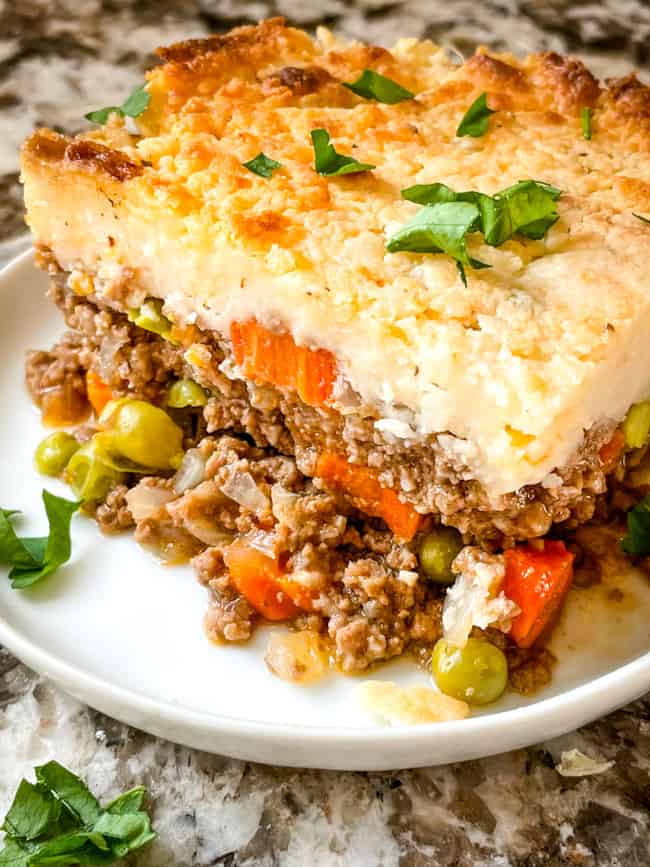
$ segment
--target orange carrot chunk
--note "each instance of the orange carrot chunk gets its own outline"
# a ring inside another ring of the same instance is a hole
[[[275,621],[287,620],[298,616],[299,609],[288,594],[284,586],[285,577],[277,561],[254,548],[244,539],[238,539],[224,550],[224,559],[234,585],[250,604],[256,610],[268,620]]]
[[[96,416],[99,416],[108,402],[113,399],[113,395],[108,385],[92,370],[88,370],[86,374],[86,386],[88,399],[93,408]]]
[[[358,508],[370,515],[382,518],[397,537],[407,541],[415,535],[421,524],[421,517],[410,504],[402,502],[395,491],[389,488],[382,487],[375,472],[369,468],[351,464],[342,456],[332,453],[322,453],[317,461],[315,475],[321,478],[326,484],[344,491]]]
[[[618,428],[614,433],[611,439],[600,448],[599,453],[599,457],[602,464],[606,466],[613,465],[620,455],[625,446],[625,435],[622,429]]]
[[[319,594],[303,584],[293,580],[285,575],[281,580],[281,587],[284,592],[293,602],[298,608],[308,611],[312,611],[314,598]]]
[[[324,349],[313,350],[296,344],[288,332],[278,333],[269,330],[252,318],[243,322],[233,322],[231,326],[231,339],[236,363],[248,377],[280,387],[296,391],[304,402],[314,406],[325,406],[331,397],[336,376],[336,360],[332,353]]]
[[[510,635],[519,647],[528,648],[534,643],[557,612],[572,582],[574,556],[561,541],[544,540],[542,549],[538,550],[530,545],[522,545],[505,551],[506,572],[502,588],[505,595],[520,607],[521,612],[513,621]]]

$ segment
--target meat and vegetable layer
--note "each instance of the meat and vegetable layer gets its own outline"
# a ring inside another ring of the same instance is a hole
[[[644,508],[645,456],[650,429],[649,253],[650,171],[650,90],[631,76],[603,87],[579,61],[547,53],[524,60],[480,53],[458,67],[436,46],[402,39],[392,50],[338,42],[323,30],[315,40],[275,20],[160,50],[164,61],[124,104],[87,115],[101,127],[72,139],[41,129],[25,144],[23,166],[28,220],[39,242],[38,257],[70,330],[51,351],[31,353],[27,382],[47,424],[77,429],[54,434],[38,448],[41,469],[66,478],[105,531],[135,527],[136,539],[170,561],[191,559],[210,594],[207,632],[217,640],[244,641],[261,619],[294,623],[302,636],[270,654],[269,666],[280,675],[309,681],[331,655],[343,671],[353,672],[410,650],[432,661],[437,683],[446,694],[476,704],[494,700],[509,683],[526,690],[547,681],[552,660],[542,645],[575,576],[593,560],[575,539],[582,526],[630,513],[625,546],[634,556],[650,553]]]
[[[207,633],[214,641],[245,642],[261,621],[289,621],[300,631],[300,643],[273,650],[268,662],[279,675],[305,683],[325,669],[328,654],[344,672],[355,672],[409,650],[426,662],[447,643],[481,657],[487,643],[501,652],[504,677],[495,676],[494,699],[509,679],[512,687],[529,692],[549,681],[553,658],[537,639],[552,621],[571,581],[573,557],[590,560],[586,580],[594,580],[594,564],[575,539],[575,528],[595,514],[602,519],[631,506],[643,490],[643,449],[625,450],[622,430],[602,432],[570,473],[576,482],[565,494],[562,530],[566,542],[540,540],[550,524],[534,525],[532,515],[546,516],[550,503],[563,504],[557,489],[552,499],[542,486],[506,499],[511,512],[482,511],[480,484],[460,482],[451,469],[429,480],[437,503],[456,503],[455,511],[420,513],[409,501],[408,469],[422,473],[423,448],[382,442],[362,420],[307,406],[293,391],[237,376],[233,347],[195,329],[183,336],[152,302],[130,314],[69,288],[85,281],[61,272],[42,249],[38,260],[52,273],[51,295],[70,329],[52,350],[31,352],[27,366],[27,384],[48,425],[77,427],[73,433],[59,431],[48,436],[37,452],[37,464],[44,473],[62,474],[106,533],[135,528],[135,539],[168,563],[191,560],[199,579],[209,590]],[[573,511],[565,505],[570,497],[580,504]],[[547,581],[546,593],[534,585]],[[633,455],[632,478],[626,468]]]

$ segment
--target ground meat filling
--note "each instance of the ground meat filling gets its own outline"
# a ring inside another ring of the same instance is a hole
[[[241,594],[224,563],[224,552],[235,538],[244,539],[275,562],[282,563],[291,580],[302,585],[312,601],[310,608],[299,620],[299,625],[329,636],[338,666],[347,673],[364,669],[373,662],[388,659],[410,649],[426,654],[440,634],[440,592],[419,577],[417,558],[411,545],[397,543],[391,533],[317,487],[299,471],[293,458],[273,454],[229,435],[205,438],[197,447],[205,464],[204,478],[193,488],[177,493],[171,480],[143,478],[128,493],[115,488],[115,508],[126,506],[136,526],[136,539],[171,560],[190,557],[199,579],[210,591],[210,605],[206,618],[207,633],[214,641],[247,641],[261,616]],[[244,479],[249,496],[254,493],[249,506],[238,502]],[[97,512],[109,508],[111,495]]]
[[[193,328],[194,356],[200,354],[200,365],[187,363],[182,347],[133,326],[122,313],[97,303],[93,297],[79,297],[65,287],[65,274],[57,274],[54,279],[52,295],[75,334],[56,346],[53,367],[75,365],[80,370],[91,366],[117,394],[127,392],[154,402],[161,402],[170,381],[181,376],[194,378],[214,393],[204,411],[205,430],[210,433],[227,430],[248,435],[260,447],[270,447],[295,458],[297,466],[305,475],[314,476],[316,458],[322,450],[346,455],[349,460],[378,470],[380,483],[399,492],[422,513],[438,516],[443,523],[457,527],[467,540],[506,547],[519,540],[544,536],[554,524],[568,530],[589,520],[594,514],[597,498],[607,490],[606,475],[616,467],[603,463],[598,452],[612,434],[614,425],[603,425],[587,433],[581,452],[571,466],[556,471],[555,486],[533,485],[492,500],[478,482],[463,478],[465,470],[440,445],[434,435],[423,443],[409,443],[381,435],[374,427],[374,419],[307,406],[295,396],[270,386],[245,382],[224,371],[230,347]],[[37,362],[29,360],[28,375],[37,403],[41,391],[36,374]]]
[[[124,313],[89,295],[80,296],[67,289],[67,276],[49,262],[53,283],[50,291],[71,329],[50,352],[31,352],[27,361],[27,383],[33,399],[45,410],[56,394],[59,405],[76,410],[80,420],[88,414],[85,371],[94,370],[116,396],[127,394],[163,406],[170,383],[185,376],[201,383],[211,395],[204,409],[169,411],[185,431],[184,449],[194,449],[205,467],[202,478],[191,487],[178,489],[176,478],[129,476],[91,508],[101,529],[108,533],[134,527],[136,540],[170,562],[190,561],[211,596],[205,627],[211,640],[246,642],[263,616],[240,591],[223,559],[234,540],[241,540],[279,565],[304,596],[294,625],[322,636],[341,670],[352,673],[410,650],[426,662],[441,632],[443,590],[421,574],[416,553],[421,536],[401,544],[380,519],[361,514],[344,495],[327,490],[314,475],[316,457],[327,450],[377,470],[381,483],[398,491],[426,515],[420,534],[439,521],[459,528],[466,543],[477,543],[493,550],[516,540],[546,535],[552,524],[561,524],[565,531],[582,524],[604,507],[607,473],[618,479],[621,491],[624,475],[617,458],[605,465],[598,452],[612,434],[611,426],[590,432],[573,466],[557,472],[556,487],[532,486],[491,501],[478,483],[462,479],[463,468],[455,464],[433,436],[425,444],[386,440],[375,430],[372,418],[316,409],[271,386],[242,381],[232,367],[229,346],[194,328],[170,341],[135,326]],[[526,693],[548,682],[553,657],[545,650],[518,651],[498,632],[490,629],[487,637],[508,654],[513,687]],[[92,426],[77,429],[79,440],[92,434]],[[579,561],[587,572],[590,558],[582,553]]]

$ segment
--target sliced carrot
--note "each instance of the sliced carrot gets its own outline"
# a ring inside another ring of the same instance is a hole
[[[277,621],[290,619],[298,615],[299,609],[287,592],[285,583],[286,579],[278,562],[273,558],[252,547],[245,539],[237,539],[224,552],[224,559],[234,585],[253,607],[268,620]]]
[[[408,541],[415,535],[421,524],[422,518],[412,506],[401,501],[394,490],[383,487],[372,469],[352,464],[343,457],[333,453],[323,453],[318,457],[315,475],[331,486],[342,490],[348,494],[355,505],[367,514],[382,518],[397,537]]]
[[[281,579],[281,586],[284,592],[289,596],[296,606],[304,611],[313,611],[313,604],[314,600],[318,595],[303,584],[293,580],[286,576]]]
[[[231,338],[235,360],[247,376],[257,380],[295,391],[305,403],[315,406],[325,406],[331,397],[336,376],[336,360],[332,353],[323,349],[314,350],[296,344],[291,335],[286,332],[279,333],[271,331],[252,318],[242,322],[233,322],[231,326]]]
[[[618,428],[614,433],[611,439],[600,448],[599,453],[599,457],[602,464],[606,466],[613,464],[619,457],[625,446],[625,436],[623,430]]]
[[[561,541],[544,540],[542,549],[536,549],[529,545],[522,545],[505,551],[506,570],[502,590],[506,596],[517,604],[522,611],[512,623],[510,635],[520,648],[528,648],[535,642],[558,610],[572,582],[574,556]]]
[[[99,416],[106,405],[114,396],[108,385],[92,370],[88,370],[86,374],[86,386],[88,399],[93,408],[96,416]]]

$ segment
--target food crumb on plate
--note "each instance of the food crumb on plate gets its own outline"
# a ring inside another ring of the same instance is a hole
[[[359,697],[364,707],[372,714],[378,716],[391,725],[409,725],[465,719],[469,714],[469,705],[465,702],[437,692],[430,688],[419,686],[402,687],[390,681],[366,681],[359,687]]]

